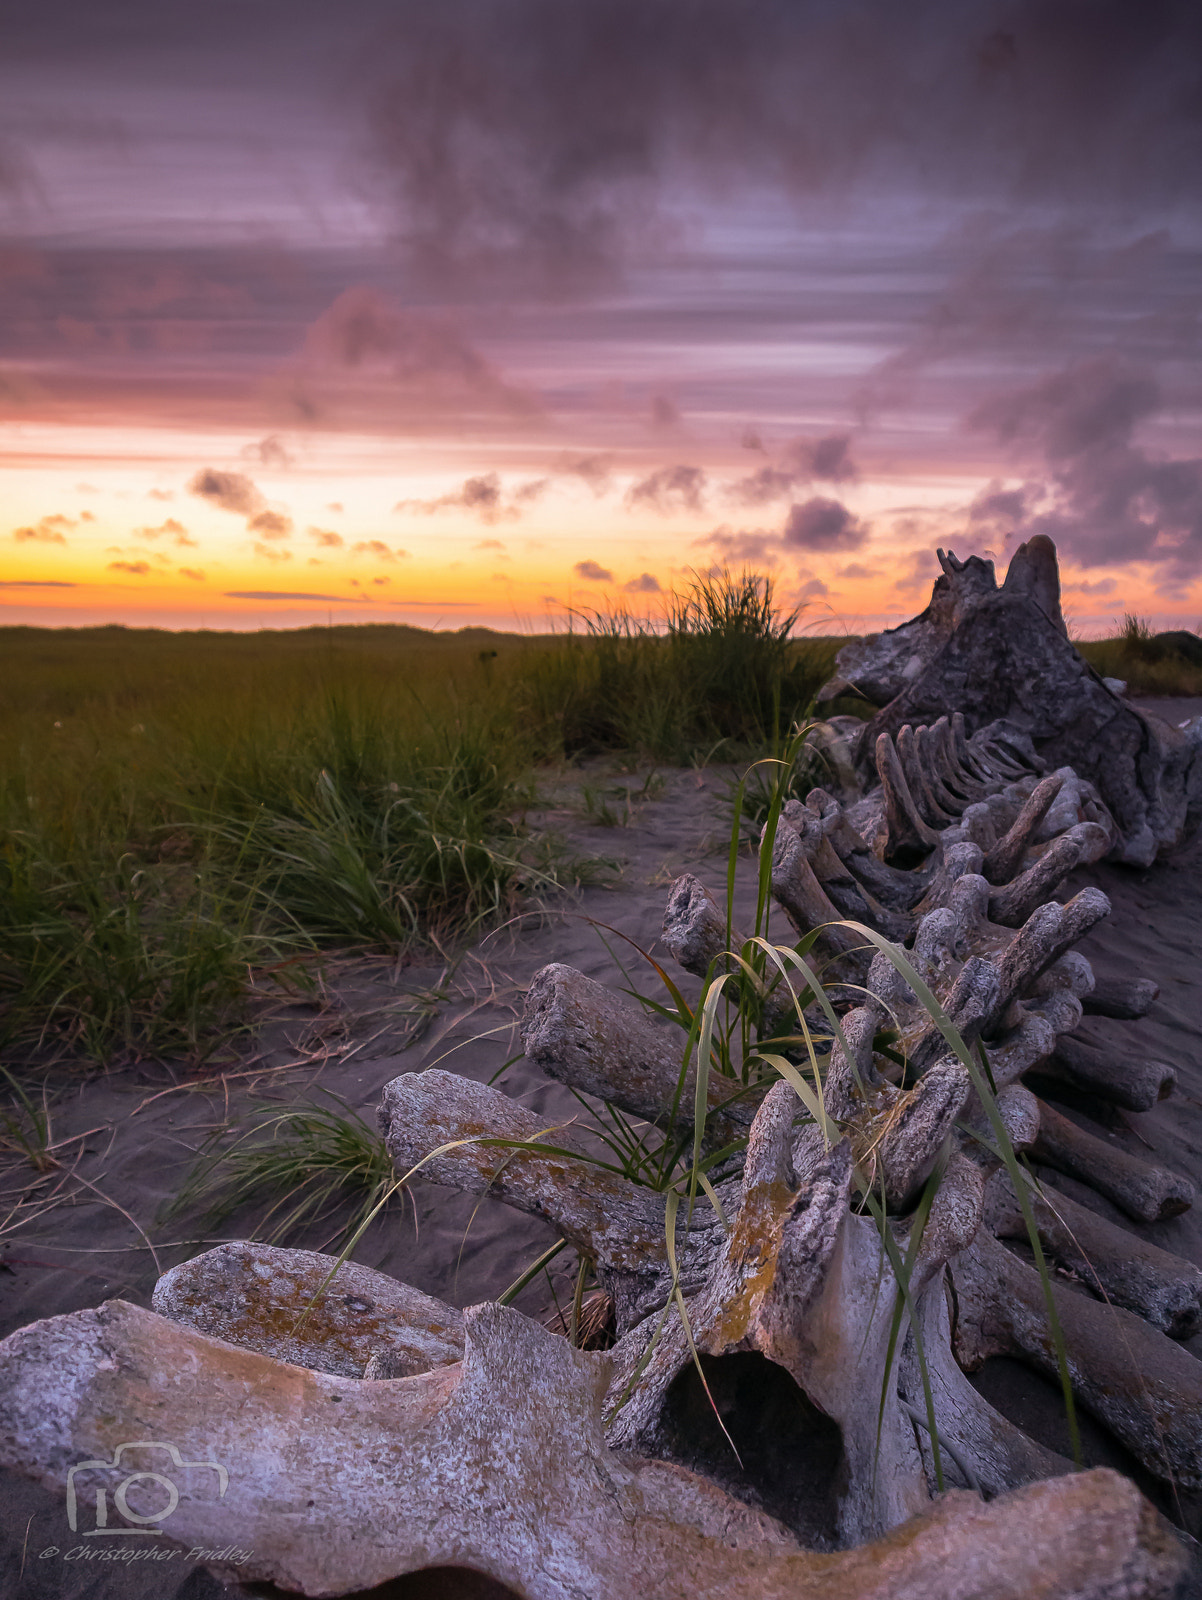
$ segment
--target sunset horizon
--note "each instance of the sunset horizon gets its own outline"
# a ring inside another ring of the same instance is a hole
[[[0,135],[0,297],[0,625],[258,629],[367,621],[538,632],[562,628],[574,612],[628,607],[649,616],[698,572],[763,571],[808,631],[862,633],[897,624],[926,605],[940,547],[1006,562],[1032,533],[1057,541],[1069,625],[1083,638],[1112,632],[1130,612],[1158,627],[1202,627],[1202,392],[1196,18],[1186,6],[1102,6],[1092,21],[1071,4],[930,5],[909,24],[876,2],[844,8],[593,0],[563,13],[539,0],[422,4],[220,8],[208,26],[182,7],[125,0],[98,14],[61,0],[9,26]]]

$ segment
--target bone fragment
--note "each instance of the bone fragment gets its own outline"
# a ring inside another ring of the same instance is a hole
[[[1043,1195],[1032,1191],[1030,1202],[1041,1244],[1047,1255],[1111,1302],[1139,1316],[1174,1339],[1189,1339],[1202,1325],[1202,1270],[1114,1224],[1057,1190],[1047,1189]],[[1008,1174],[1000,1169],[988,1180],[985,1197],[985,1223],[997,1237],[1027,1240],[1027,1226]]]
[[[935,847],[939,835],[923,818],[912,794],[896,747],[888,734],[882,733],[876,743],[875,759],[884,799],[888,838],[888,854],[907,849],[925,854]]]
[[[1096,1095],[1116,1105],[1137,1112],[1147,1111],[1172,1093],[1176,1084],[1176,1072],[1171,1064],[1146,1057],[1135,1052],[1103,1049],[1088,1041],[1064,1032],[1058,1039],[1055,1051],[1040,1070],[1045,1075],[1065,1082],[1082,1091]]]
[[[1028,845],[1050,806],[1059,793],[1064,781],[1063,772],[1055,772],[1042,779],[1025,802],[1014,824],[986,856],[982,873],[992,885],[1002,885],[1011,881],[1020,870]]]
[[[379,1119],[389,1153],[401,1174],[418,1165],[426,1179],[473,1193],[491,1193],[516,1208],[549,1220],[577,1247],[603,1263],[638,1271],[658,1267],[664,1252],[663,1201],[651,1191],[589,1161],[593,1151],[571,1127],[549,1122],[497,1090],[436,1068],[392,1079],[383,1091]],[[517,1148],[518,1143],[534,1143],[535,1149]],[[444,1145],[452,1147],[425,1160]]]
[[[1011,927],[1020,927],[1036,908],[1050,898],[1067,875],[1100,844],[1106,844],[1105,832],[1095,823],[1080,823],[1053,841],[1036,861],[1010,883],[992,891],[989,901],[989,915],[994,922]]]
[[[908,724],[900,728],[895,740],[897,754],[906,778],[910,793],[924,819],[936,828],[948,825],[953,819],[953,814],[941,807],[935,797],[922,760],[918,741],[914,728]]]
[[[1149,979],[1109,978],[1097,981],[1091,994],[1082,1000],[1086,1014],[1095,1014],[1123,1020],[1138,1020],[1147,1014],[1160,992],[1159,985]]]
[[[677,1108],[676,1126],[686,1130],[691,1124],[695,1101],[695,1063],[681,1085],[681,1037],[653,1024],[633,1001],[618,995],[570,966],[555,962],[539,970],[528,989],[522,1024],[522,1042],[528,1059],[544,1071],[580,1091],[605,1099],[636,1115],[665,1129],[675,1100]],[[708,1136],[722,1145],[746,1132],[755,1110],[736,1103],[724,1111],[719,1109],[731,1098],[732,1086],[714,1074],[709,1083],[711,1116],[707,1125]]]
[[[76,1461],[111,1461],[115,1443],[141,1437],[147,1416],[170,1418],[170,1437],[185,1461],[215,1462],[229,1473],[224,1498],[213,1469],[188,1469],[166,1532],[180,1547],[253,1552],[238,1568],[209,1563],[221,1577],[317,1596],[339,1596],[435,1566],[467,1567],[536,1600],[677,1600],[682,1594],[748,1600],[965,1600],[964,1574],[971,1571],[974,1600],[1170,1600],[1183,1568],[1180,1550],[1165,1524],[1129,1483],[1107,1470],[1053,1479],[984,1504],[974,1495],[954,1492],[872,1544],[839,1554],[805,1552],[779,1525],[694,1474],[668,1464],[616,1454],[605,1442],[599,1409],[609,1358],[581,1353],[512,1310],[483,1305],[465,1313],[466,1353],[462,1364],[390,1383],[358,1382],[283,1365],[116,1301],[23,1328],[0,1345],[0,1435],[7,1464],[63,1490]],[[73,1474],[80,1506],[121,1479],[122,1470]],[[131,1484],[126,1492],[132,1510],[161,1509],[161,1485]]]
[[[1052,1283],[1052,1291],[1074,1394],[1155,1475],[1191,1489],[1202,1487],[1202,1364],[1136,1315]],[[1055,1381],[1060,1373],[1040,1274],[982,1229],[951,1265],[957,1300],[956,1355],[970,1371],[994,1354],[1019,1355]]]
[[[1032,1152],[1035,1159],[1094,1188],[1136,1221],[1149,1223],[1163,1220],[1188,1210],[1194,1200],[1194,1187],[1180,1176],[1149,1164],[1085,1132],[1041,1100],[1040,1107],[1041,1131]]]
[[[329,1255],[241,1241],[223,1244],[172,1269],[157,1281],[152,1300],[154,1311],[196,1331],[292,1364],[340,1376],[360,1378],[374,1355],[384,1354],[393,1377],[423,1372],[463,1357],[463,1321],[461,1312],[382,1273]]]
[[[1024,995],[1037,978],[1110,911],[1110,902],[1100,889],[1086,887],[1063,906],[1055,902],[1040,907],[1030,915],[998,962],[1000,984],[997,1002],[988,1024],[997,1024],[1013,998]]]
[[[777,830],[773,846],[771,885],[773,894],[800,936],[819,928],[818,946],[831,955],[849,957],[858,966],[868,964],[860,953],[865,942],[862,935],[840,925],[842,920],[839,910],[829,899],[817,879],[806,855],[803,840],[795,830],[785,827]]]
[[[676,879],[671,888],[665,910],[662,928],[664,943],[680,966],[696,976],[705,977],[713,964],[732,946],[737,950],[746,941],[732,931],[728,946],[726,917],[709,891],[694,875],[686,873]]]
[[[964,1066],[950,1055],[927,1070],[915,1089],[905,1097],[900,1112],[891,1116],[889,1129],[880,1142],[879,1159],[884,1175],[884,1190],[887,1205],[896,1212],[908,1209],[917,1199],[969,1097],[972,1085]]]

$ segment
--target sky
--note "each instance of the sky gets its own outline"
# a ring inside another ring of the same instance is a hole
[[[926,605],[939,547],[998,560],[1036,531],[1057,541],[1070,626],[1096,636],[1134,612],[1165,628],[1202,626],[1202,6],[1181,0],[352,0],[45,0],[0,6],[0,624],[258,628],[359,621],[545,630],[594,609],[660,616],[669,592],[714,569],[761,571],[815,633],[893,626]]]

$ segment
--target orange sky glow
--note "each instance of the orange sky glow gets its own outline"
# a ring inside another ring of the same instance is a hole
[[[655,4],[633,13],[627,0],[582,0],[570,17],[535,0],[456,0],[444,10],[352,0],[336,23],[325,7],[290,8],[283,48],[274,3],[229,17],[239,49],[222,51],[186,7],[127,0],[108,17],[56,0],[15,30],[0,87],[0,625],[269,629],[358,620],[528,630],[563,627],[571,611],[623,607],[651,616],[696,573],[726,566],[771,573],[779,597],[816,633],[865,632],[903,620],[926,604],[940,546],[998,561],[1035,531],[1057,539],[1069,622],[1083,637],[1107,632],[1133,611],[1161,626],[1202,626],[1202,259],[1193,125],[1177,113],[1184,9],[1126,21],[1111,40],[1050,38],[1040,8],[930,5],[932,28],[900,33],[877,0],[859,6],[880,34],[873,59],[818,8],[754,0],[758,31],[732,31],[737,7],[699,0],[683,58],[679,8]],[[870,85],[883,110],[830,139],[839,108]]]

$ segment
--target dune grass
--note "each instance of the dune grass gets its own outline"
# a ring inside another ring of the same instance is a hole
[[[792,639],[797,614],[778,610],[769,579],[723,574],[670,598],[657,627],[622,612],[591,616],[566,636],[530,638],[469,629],[454,635],[375,625],[253,634],[177,633],[112,627],[74,630],[0,629],[0,1045],[9,1060],[65,1050],[94,1061],[173,1054],[197,1059],[243,1021],[248,971],[334,947],[397,953],[458,940],[556,878],[555,854],[523,834],[536,764],[608,749],[679,762],[732,754],[779,736],[826,676],[838,642]]]
[[[236,1022],[249,966],[331,946],[403,951],[418,943],[452,939],[509,904],[527,874],[516,821],[524,800],[528,755],[503,704],[487,691],[494,657],[484,635],[432,636],[416,630],[364,628],[258,635],[179,635],[122,629],[0,633],[0,1044],[25,1050],[64,1042],[90,1057],[198,1052]]]
[[[1075,640],[1076,648],[1101,676],[1124,680],[1131,695],[1202,696],[1202,638],[1196,639],[1196,648],[1171,635],[1157,635],[1145,620],[1133,614],[1127,614],[1122,628],[1109,637],[1098,640]]]

